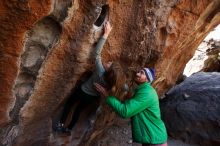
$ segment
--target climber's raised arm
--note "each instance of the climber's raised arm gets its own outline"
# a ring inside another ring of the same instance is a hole
[[[111,32],[112,28],[111,24],[110,24],[108,20],[104,25],[104,33],[103,35],[99,40],[96,46],[94,53],[95,60],[96,72],[100,75],[102,75],[105,71],[105,70],[102,63],[101,58],[101,52],[105,43],[105,42],[108,37],[110,32]]]

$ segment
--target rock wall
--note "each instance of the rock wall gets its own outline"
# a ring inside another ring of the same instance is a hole
[[[35,1],[29,3],[25,1],[21,3],[16,1],[0,1],[0,7],[1,11],[0,16],[1,25],[0,29],[1,33],[0,39],[1,43],[1,67],[0,71],[1,79],[1,107],[1,113],[0,124],[6,124],[10,119],[8,115],[11,107],[13,107],[14,102],[15,98],[12,91],[20,66],[20,56],[23,50],[24,43],[25,39],[25,34],[27,30],[33,27],[35,22],[43,18],[44,16],[49,15],[51,8],[52,2],[48,0],[43,2]]]
[[[210,30],[220,23],[220,15],[219,10],[220,2],[217,0],[197,0],[193,1],[187,0],[152,1],[148,0],[129,0],[125,1],[119,0],[69,0],[65,1],[59,0],[37,0],[25,1],[8,0],[4,1],[0,1],[0,41],[1,49],[0,80],[1,84],[0,93],[0,127],[1,125],[0,137],[1,145],[76,145],[81,142],[85,145],[91,145],[101,134],[105,125],[111,125],[114,115],[108,116],[108,108],[101,104],[99,113],[95,122],[92,126],[101,126],[85,134],[89,127],[84,128],[81,139],[74,143],[73,137],[61,137],[52,131],[52,125],[57,118],[65,100],[83,73],[92,70],[93,64],[91,57],[91,53],[101,33],[101,29],[97,29],[93,24],[99,16],[103,4],[109,4],[109,18],[113,26],[113,30],[110,35],[104,48],[102,55],[103,61],[111,60],[120,62],[126,72],[129,82],[135,70],[146,65],[151,66],[155,66],[157,71],[157,79],[154,84],[160,96],[173,85],[183,70],[186,63],[192,56],[196,48]],[[107,120],[101,120],[102,117]],[[88,137],[89,141],[85,141]]]
[[[211,30],[215,26],[219,25],[219,1],[180,1],[180,3],[171,7],[171,11],[167,19],[166,24],[161,30],[161,35],[162,37],[157,44],[161,44],[161,40],[163,40],[162,43],[163,52],[156,66],[158,70],[158,78],[154,85],[159,90],[157,90],[161,95],[167,88],[172,86],[177,79],[180,72],[182,72],[185,65],[192,56],[200,43]],[[161,38],[160,36],[156,38]]]
[[[208,57],[208,58],[206,61],[205,59],[204,66],[201,70],[201,71],[208,72],[220,72],[220,41],[216,41],[211,39],[210,41],[209,39],[208,45],[209,43],[210,47],[206,52],[206,53]]]

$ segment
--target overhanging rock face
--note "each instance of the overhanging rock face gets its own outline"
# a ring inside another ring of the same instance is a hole
[[[0,80],[1,84],[0,93],[0,126],[1,124],[0,140],[2,145],[81,145],[92,145],[92,142],[103,133],[106,125],[110,125],[114,118],[114,114],[110,112],[104,104],[102,104],[90,131],[85,135],[85,131],[89,131],[87,126],[84,130],[84,136],[75,141],[71,138],[63,138],[56,135],[52,130],[52,124],[61,110],[65,99],[80,78],[83,73],[90,70],[94,65],[92,61],[91,56],[94,46],[101,33],[101,29],[98,29],[93,25],[101,12],[102,5],[109,4],[109,18],[113,26],[113,30],[110,35],[104,47],[102,55],[103,61],[113,60],[121,63],[127,72],[127,76],[131,77],[133,72],[139,68],[147,65],[156,67],[157,73],[157,79],[154,84],[160,96],[173,85],[187,62],[192,56],[196,48],[210,30],[220,23],[220,15],[219,10],[220,2],[217,0],[197,0],[193,1],[187,0],[148,1],[142,0],[138,1],[134,0],[120,1],[104,0],[93,0],[89,1],[73,0],[68,0],[64,2],[59,0],[52,0],[12,1],[0,1],[0,7],[1,11],[0,16],[0,41],[1,49]]]

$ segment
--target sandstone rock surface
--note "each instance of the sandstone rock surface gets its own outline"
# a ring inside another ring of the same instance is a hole
[[[36,145],[78,145],[76,144],[91,145],[104,131],[106,125],[111,125],[114,115],[109,112],[103,103],[100,107],[100,113],[92,126],[96,128],[86,134],[88,130],[88,123],[84,128],[82,127],[81,139],[75,138],[79,142],[74,142],[73,137],[61,137],[52,131],[52,125],[58,117],[65,100],[83,73],[92,70],[93,64],[91,54],[95,44],[101,33],[101,29],[95,29],[94,23],[99,16],[103,5],[109,4],[109,18],[114,28],[109,37],[103,51],[102,56],[103,61],[113,60],[121,63],[127,74],[128,79],[132,77],[134,71],[141,67],[148,65],[156,67],[157,73],[157,79],[153,84],[160,96],[173,85],[183,70],[186,63],[192,56],[196,48],[207,34],[211,30],[220,23],[219,0],[167,0],[163,1],[127,0],[69,0],[65,1],[59,0],[33,0],[29,1],[25,0],[20,1],[16,0],[1,0],[0,5],[0,84],[0,125],[1,129],[0,134],[0,139],[1,145],[21,145],[25,146]]]

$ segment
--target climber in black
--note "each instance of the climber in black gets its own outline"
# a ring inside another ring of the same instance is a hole
[[[112,29],[112,27],[108,21],[104,24],[104,33],[102,37],[99,40],[94,51],[95,66],[95,70],[91,76],[86,82],[82,84],[80,88],[76,89],[76,90],[68,99],[64,107],[64,109],[59,123],[56,124],[55,131],[59,131],[70,134],[72,129],[78,120],[81,112],[83,110],[89,105],[93,102],[97,101],[99,98],[99,94],[95,89],[93,84],[95,83],[99,83],[103,85],[107,85],[103,77],[106,71],[107,73],[112,64],[112,62],[102,63],[101,56],[101,52],[108,36]],[[72,119],[69,125],[65,126],[64,125],[64,124],[71,109],[74,103],[78,102],[76,101],[79,101],[78,105],[77,105],[72,117]]]

